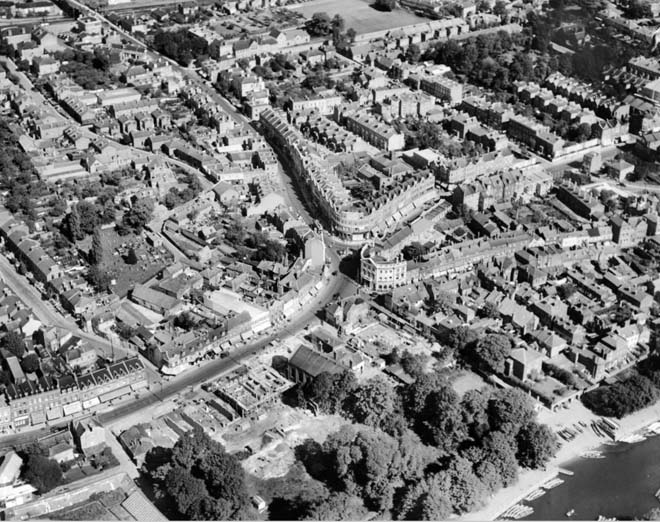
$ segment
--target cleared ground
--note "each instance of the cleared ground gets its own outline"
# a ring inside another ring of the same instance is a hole
[[[354,29],[359,34],[375,31],[394,28],[429,21],[424,18],[403,10],[397,9],[391,12],[383,12],[372,7],[373,2],[362,0],[314,0],[304,4],[300,4],[289,7],[309,18],[316,12],[325,12],[331,17],[337,14],[341,15],[345,21],[345,27]]]

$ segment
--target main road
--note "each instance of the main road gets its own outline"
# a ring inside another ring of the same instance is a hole
[[[292,335],[304,329],[313,320],[316,313],[332,300],[335,295],[354,295],[357,290],[354,282],[343,274],[339,274],[330,278],[315,300],[304,308],[291,323],[277,331],[233,351],[230,356],[206,362],[203,366],[182,373],[157,389],[153,389],[138,398],[117,406],[110,411],[98,414],[95,418],[104,425],[109,425],[140,412],[144,412],[145,419],[151,418],[149,410],[159,403],[172,398],[189,388],[213,379],[240,366],[245,360],[253,356],[270,343],[286,335]],[[0,437],[0,448],[7,448],[30,443],[48,432],[45,428]],[[336,255],[331,253],[331,264],[336,265]]]

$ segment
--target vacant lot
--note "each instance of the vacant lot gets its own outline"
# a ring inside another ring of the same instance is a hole
[[[394,28],[417,23],[422,23],[429,20],[400,9],[390,12],[381,12],[372,7],[373,2],[362,0],[313,0],[304,4],[289,7],[309,18],[316,12],[325,12],[331,17],[339,13],[344,19],[346,28],[353,28],[359,34]]]

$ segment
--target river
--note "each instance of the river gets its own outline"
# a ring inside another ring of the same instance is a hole
[[[534,507],[534,513],[525,520],[568,520],[565,513],[574,508],[573,520],[597,520],[600,515],[625,520],[639,518],[653,508],[660,508],[660,502],[653,496],[660,487],[660,436],[654,436],[644,441],[633,444],[620,443],[614,446],[605,446],[601,448],[606,458],[598,459],[586,459],[582,458],[566,464],[562,467],[575,472],[574,476],[559,475],[566,481],[535,501],[525,503]]]

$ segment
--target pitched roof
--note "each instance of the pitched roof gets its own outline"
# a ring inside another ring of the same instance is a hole
[[[301,345],[289,361],[289,365],[293,366],[314,377],[324,372],[333,373],[339,373],[343,371],[343,368],[332,360],[309,348]]]

